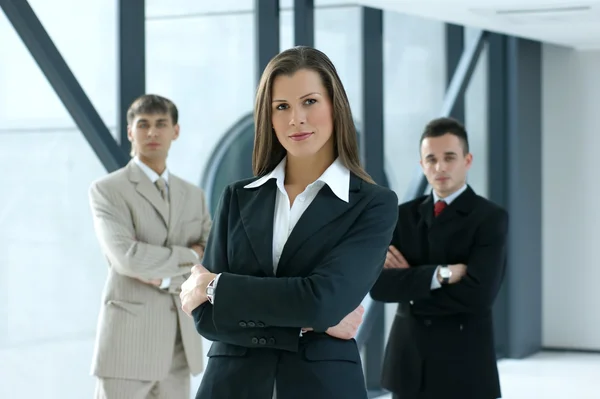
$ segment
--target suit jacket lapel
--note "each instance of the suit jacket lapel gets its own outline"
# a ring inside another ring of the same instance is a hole
[[[236,190],[240,209],[241,220],[256,257],[267,276],[274,276],[273,269],[273,256],[272,252],[273,244],[273,221],[275,208],[276,192],[277,188],[275,179],[271,179],[259,187],[255,188],[245,188],[241,187]]]
[[[325,226],[333,222],[351,208],[358,200],[362,195],[360,191],[361,180],[353,175],[350,176],[350,191],[349,202],[346,202],[337,197],[327,185],[321,188],[316,197],[299,219],[296,225],[292,231],[283,249],[278,269],[279,271],[294,256],[308,238]]]
[[[141,194],[144,198],[150,202],[160,215],[166,226],[168,226],[168,210],[167,205],[162,198],[158,189],[152,183],[139,167],[132,161],[128,164],[130,181],[135,185],[137,192]]]
[[[429,229],[432,226],[434,217],[433,196],[431,193],[430,195],[426,197],[424,201],[420,204],[419,208],[419,212],[423,221]]]

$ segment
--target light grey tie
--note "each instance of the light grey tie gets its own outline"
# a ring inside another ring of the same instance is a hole
[[[155,184],[159,191],[162,197],[166,204],[167,216],[167,221],[169,218],[169,213],[170,209],[169,204],[169,198],[167,190],[167,186],[165,181],[162,177],[158,177],[160,178],[155,182]]]
[[[168,205],[169,201],[168,196],[166,183],[164,179],[162,177],[158,177],[160,178],[155,182],[155,184],[159,190],[160,194],[163,199]]]

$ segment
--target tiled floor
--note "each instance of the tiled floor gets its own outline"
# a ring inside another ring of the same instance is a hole
[[[0,399],[28,399],[39,398],[42,394],[45,399],[88,399],[93,397],[94,379],[88,375],[92,346],[92,337],[69,337],[62,342],[38,342],[33,344],[0,349]],[[563,399],[567,398],[588,399],[598,399],[598,381],[600,377],[600,355],[589,354],[544,352],[522,361],[509,360],[501,361],[500,366],[504,399]],[[192,396],[199,383],[200,376],[192,382]]]
[[[564,399],[568,398],[579,399],[596,399],[600,398],[598,391],[600,376],[600,354],[543,352],[524,360],[503,360],[499,361],[503,399]],[[379,399],[391,399],[391,395],[386,395]]]
[[[572,353],[544,352],[525,360],[505,360],[499,362],[502,381],[503,397],[507,399],[563,399],[567,398],[588,399],[599,399],[600,395],[598,391],[600,376],[600,354]]]

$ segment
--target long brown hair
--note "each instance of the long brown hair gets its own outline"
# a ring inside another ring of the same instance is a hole
[[[354,124],[348,99],[344,88],[332,62],[324,53],[314,48],[303,46],[297,46],[280,53],[271,60],[266,67],[261,77],[256,96],[254,117],[255,121],[255,136],[252,162],[254,175],[261,176],[271,172],[286,155],[286,151],[275,136],[272,124],[272,89],[275,78],[281,75],[291,75],[301,69],[308,69],[318,73],[333,105],[333,129],[335,154],[348,169],[357,176],[367,182],[375,184],[371,177],[367,174],[360,163],[356,129]]]

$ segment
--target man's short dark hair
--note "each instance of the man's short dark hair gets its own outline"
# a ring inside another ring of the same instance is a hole
[[[469,149],[468,136],[465,127],[458,121],[452,118],[446,117],[437,118],[429,122],[425,128],[420,140],[420,146],[425,138],[439,137],[448,134],[456,135],[462,143],[464,155],[469,154]]]
[[[143,114],[147,114],[151,115],[156,114],[170,114],[174,126],[178,123],[178,110],[174,103],[170,100],[162,96],[151,94],[147,94],[139,97],[132,103],[127,112],[127,120],[128,124],[132,124],[135,117]]]

